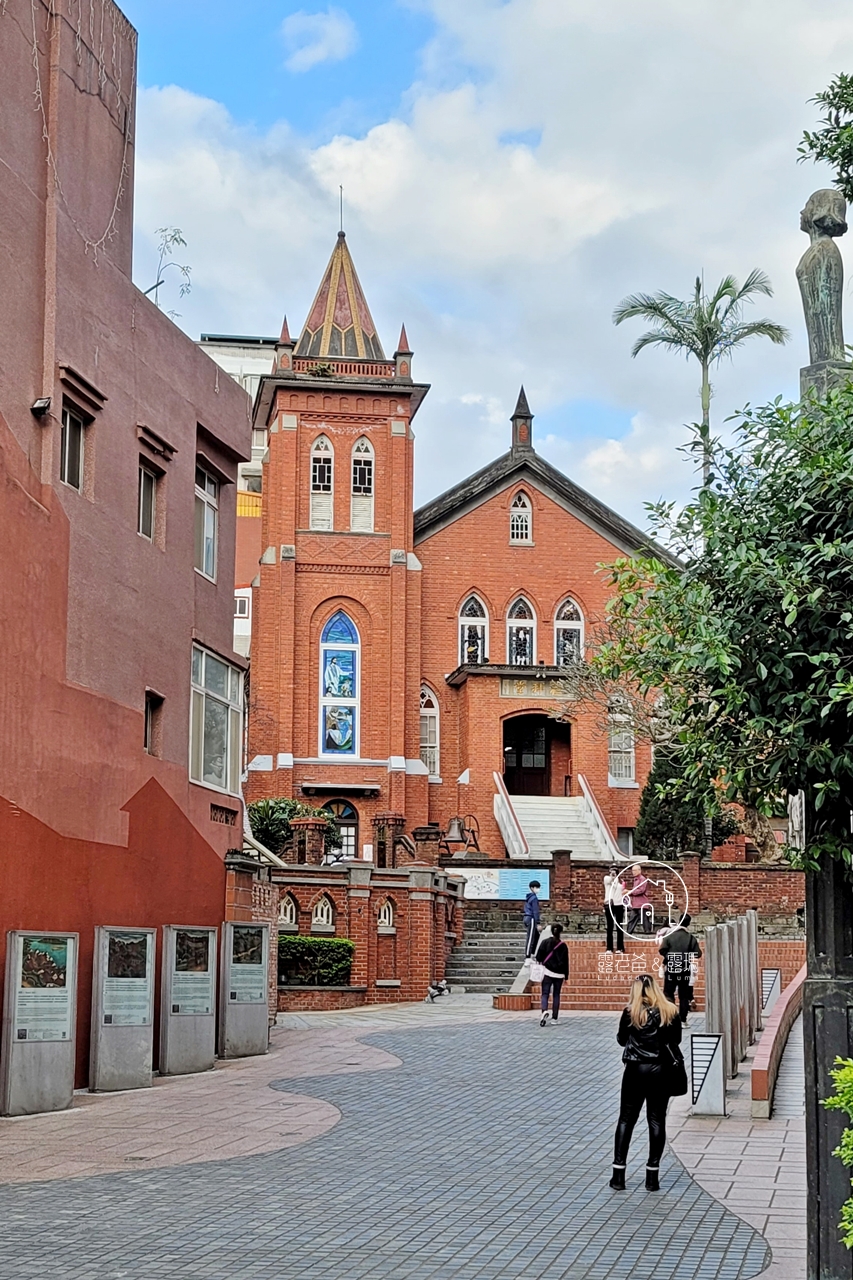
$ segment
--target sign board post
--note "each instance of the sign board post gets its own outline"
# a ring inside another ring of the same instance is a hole
[[[220,992],[219,1052],[222,1059],[264,1054],[268,1051],[269,1029],[268,985],[269,981],[269,924],[257,922],[224,922],[222,929]]]
[[[76,989],[79,934],[26,931],[9,931],[7,935],[7,952],[2,1043],[0,1047],[0,1115],[15,1116],[67,1109],[71,1105],[74,1087],[76,1024]]]
[[[161,974],[161,1014],[160,1075],[185,1074],[212,1069],[215,1059],[217,927],[168,925],[163,927],[163,944]]]
[[[152,928],[127,928],[98,926],[95,931],[95,942],[90,1052],[90,1091],[97,1092],[151,1087],[152,1070],[156,931]]]

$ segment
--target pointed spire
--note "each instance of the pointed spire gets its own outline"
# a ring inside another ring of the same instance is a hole
[[[403,324],[398,342],[396,354],[405,354],[409,355],[413,354],[408,341],[405,324]]]
[[[385,356],[347,245],[345,231],[340,231],[330,259],[298,343],[297,356],[338,357],[384,361]]]
[[[412,359],[413,353],[409,344],[404,324],[402,326],[397,348],[394,355],[395,365],[395,376],[400,379],[412,381]]]
[[[281,334],[276,346],[276,359],[274,369],[281,371],[288,371],[292,369],[292,357],[295,344],[290,335],[286,314],[282,326]]]
[[[512,452],[533,450],[532,439],[532,426],[533,416],[530,411],[524,387],[522,385],[519,392],[515,410],[511,418],[512,428]]]
[[[279,343],[283,345],[291,343],[291,339],[288,324],[287,317],[285,314],[283,321]]]

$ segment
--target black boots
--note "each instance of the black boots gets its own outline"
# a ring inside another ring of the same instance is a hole
[[[625,1191],[625,1166],[618,1166],[614,1165],[609,1185],[613,1190]]]
[[[652,1192],[656,1192],[660,1190],[659,1181],[659,1167],[646,1166],[645,1190]]]

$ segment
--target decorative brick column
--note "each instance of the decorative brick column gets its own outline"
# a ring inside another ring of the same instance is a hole
[[[374,839],[374,862],[377,867],[390,867],[394,865],[394,845],[397,838],[402,835],[405,827],[405,816],[396,812],[380,812],[373,817]]]
[[[370,884],[372,869],[369,864],[350,864],[348,868],[348,936],[355,946],[350,979],[350,986],[368,986],[367,1000],[371,1000],[371,991],[376,978],[375,968],[376,958],[371,936]]]
[[[687,891],[689,901],[688,910],[694,918],[702,909],[701,892],[701,859],[698,853],[685,851],[682,856],[682,875]]]
[[[553,910],[560,912],[568,912],[573,905],[572,896],[572,880],[571,851],[561,849],[552,851],[553,865],[551,876],[550,897]]]
[[[413,829],[412,834],[416,848],[418,861],[438,866],[439,859],[438,848],[441,837],[441,830],[439,826],[420,826]]]
[[[321,865],[324,856],[326,823],[322,818],[298,817],[292,819],[294,861],[299,864]]]

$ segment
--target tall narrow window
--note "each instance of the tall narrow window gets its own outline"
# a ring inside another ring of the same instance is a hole
[[[519,597],[511,606],[508,613],[507,636],[507,661],[509,665],[522,666],[535,666],[535,617],[532,607],[524,597]]]
[[[290,893],[286,893],[280,900],[278,917],[279,929],[285,932],[298,932],[298,906],[296,901]]]
[[[313,530],[331,530],[333,526],[333,453],[330,441],[322,434],[313,444],[311,455],[311,483],[309,527]]]
[[[583,617],[576,603],[569,598],[558,608],[555,620],[555,662],[557,666],[569,665],[582,659],[583,655]]]
[[[372,446],[366,438],[362,437],[356,443],[353,450],[352,461],[351,530],[369,532],[374,529],[374,454]]]
[[[530,543],[532,539],[532,509],[530,501],[526,493],[520,492],[513,498],[510,509],[510,544]]]
[[[242,672],[205,650],[193,645],[192,665],[190,775],[193,780],[239,796],[242,734]]]
[[[149,754],[160,757],[161,751],[161,720],[162,708],[164,700],[162,696],[148,689],[145,693],[144,716],[144,750]]]
[[[353,860],[358,857],[358,812],[352,804],[342,799],[328,801],[323,808],[334,815],[337,821],[341,836],[341,845],[339,853],[342,859]]]
[[[323,629],[320,645],[320,715],[319,752],[321,756],[354,757],[358,755],[358,736],[360,728],[358,722],[360,673],[359,669],[360,643],[356,627],[345,612],[338,610]]]
[[[487,661],[488,633],[488,615],[484,605],[478,597],[472,594],[463,603],[459,617],[460,651],[459,659],[460,665],[481,665]]]
[[[428,686],[424,685],[421,690],[420,699],[420,757],[431,777],[438,777],[440,772],[439,761],[439,708],[436,696]]]
[[[197,465],[195,479],[195,569],[215,582],[217,566],[218,504],[219,492],[219,481],[202,467]]]
[[[635,782],[635,745],[633,728],[628,714],[611,713],[609,720],[609,730],[608,779],[609,785],[622,785]]]
[[[62,482],[79,491],[83,489],[83,466],[85,425],[81,417],[73,412],[70,408],[64,407],[62,413],[60,462],[60,478]]]
[[[312,914],[312,932],[334,932],[335,912],[333,903],[330,897],[324,894],[313,907]]]
[[[139,465],[138,494],[138,533],[147,539],[153,541],[155,524],[155,511],[157,476],[147,466]]]

